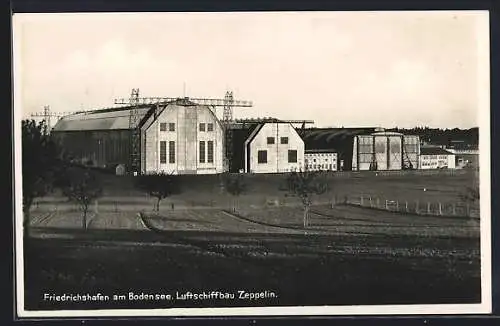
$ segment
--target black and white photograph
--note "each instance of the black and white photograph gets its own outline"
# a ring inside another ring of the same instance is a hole
[[[67,317],[192,316],[295,316],[491,314],[490,52],[488,11],[407,11],[75,13],[22,13],[12,15],[13,39],[15,222],[15,294],[17,315],[21,318]]]

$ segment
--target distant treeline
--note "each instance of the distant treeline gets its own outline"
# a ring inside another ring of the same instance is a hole
[[[422,127],[416,127],[411,129],[399,128],[395,128],[387,129],[388,131],[392,131],[399,132],[405,134],[418,135],[422,141],[423,141],[438,145],[444,145],[448,146],[451,145],[452,141],[462,141],[466,144],[471,145],[478,145],[478,140],[479,128],[461,129],[457,128],[451,129],[445,129]]]

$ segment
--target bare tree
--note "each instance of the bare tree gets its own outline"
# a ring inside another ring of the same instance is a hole
[[[242,174],[238,174],[224,173],[223,178],[223,182],[225,191],[229,194],[233,196],[233,200],[232,211],[236,213],[236,208],[238,205],[238,200],[239,196],[248,190],[248,185],[243,175]]]
[[[320,171],[311,171],[306,169],[297,171],[291,172],[287,178],[287,190],[289,195],[300,198],[303,209],[303,224],[304,228],[307,228],[309,224],[309,212],[312,202],[312,198],[316,195],[320,195],[328,191],[328,185],[323,175]]]
[[[154,209],[158,212],[160,206],[161,200],[175,194],[179,194],[181,190],[179,177],[171,174],[167,174],[163,172],[147,174],[137,176],[135,186],[145,192],[157,199]]]
[[[63,193],[69,200],[77,203],[82,211],[82,225],[83,229],[87,229],[87,217],[89,206],[93,201],[102,195],[102,186],[99,178],[90,169],[72,168],[67,171],[63,182],[62,183],[62,189]]]

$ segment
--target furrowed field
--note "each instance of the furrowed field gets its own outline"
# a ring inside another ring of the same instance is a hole
[[[57,194],[39,200],[32,212],[31,237],[25,240],[26,309],[159,308],[182,307],[386,304],[477,303],[481,296],[480,281],[479,218],[471,216],[422,216],[409,212],[393,212],[352,205],[342,199],[366,198],[416,203],[460,204],[459,194],[468,186],[477,185],[477,175],[473,170],[455,174],[415,175],[376,175],[372,173],[353,174],[349,177],[327,176],[331,191],[317,198],[311,210],[309,227],[304,229],[302,223],[302,208],[297,198],[286,196],[286,191],[280,191],[285,181],[283,175],[253,176],[248,178],[249,191],[238,198],[236,211],[229,210],[234,199],[223,192],[216,176],[186,176],[182,182],[183,193],[166,199],[157,214],[150,214],[155,200],[134,189],[131,178],[102,175],[105,194],[91,210],[88,230],[81,230],[81,212]],[[44,300],[44,294],[72,294],[99,293],[110,296],[129,293],[172,294],[173,300],[117,300],[77,303]],[[216,291],[236,293],[236,299],[186,300],[175,299],[177,294]],[[238,298],[238,290],[274,293],[271,297],[252,300]]]

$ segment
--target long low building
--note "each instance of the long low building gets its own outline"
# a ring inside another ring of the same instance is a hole
[[[456,169],[455,158],[455,154],[452,153],[442,148],[438,147],[422,147],[420,155],[420,169],[441,169],[445,168],[450,169]]]
[[[313,149],[311,150],[305,150],[305,158],[304,160],[305,168],[310,171],[337,171],[337,153],[332,150],[325,149],[323,150],[319,149],[317,150]]]

